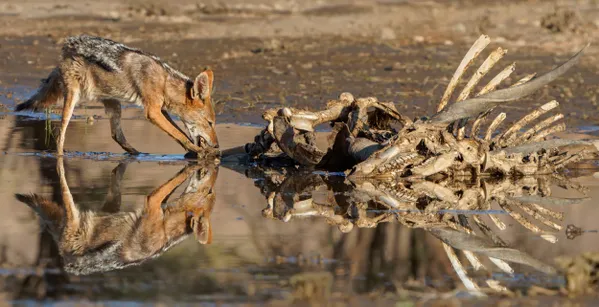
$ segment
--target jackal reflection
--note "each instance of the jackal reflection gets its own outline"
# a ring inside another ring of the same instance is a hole
[[[212,240],[210,217],[215,201],[213,189],[219,169],[214,166],[203,166],[196,164],[188,164],[177,174],[148,195],[142,208],[132,212],[120,212],[121,199],[120,190],[120,182],[128,162],[121,162],[112,172],[112,184],[101,212],[80,209],[74,202],[66,180],[63,158],[57,158],[57,168],[60,182],[62,205],[37,194],[26,195],[17,193],[16,198],[26,204],[40,216],[43,226],[47,227],[58,246],[60,254],[63,258],[65,271],[78,275],[109,271],[143,263],[147,260],[162,255],[166,250],[179,243],[193,232],[199,243],[210,244]],[[184,192],[175,200],[165,203],[170,194],[188,178],[189,182]]]

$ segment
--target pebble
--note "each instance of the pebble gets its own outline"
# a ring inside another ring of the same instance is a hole
[[[395,31],[392,29],[387,27],[381,29],[381,39],[386,40],[394,40],[397,38],[396,35]]]
[[[467,30],[465,25],[461,23],[459,23],[455,25],[454,28],[455,31],[463,33]]]
[[[414,38],[413,38],[415,42],[421,43],[425,41],[425,38],[423,36],[417,35],[419,36],[414,36]]]
[[[304,69],[312,69],[313,67],[313,63],[310,62],[308,63],[301,64],[301,67]]]

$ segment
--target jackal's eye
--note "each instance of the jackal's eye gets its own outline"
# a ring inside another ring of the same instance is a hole
[[[213,121],[208,121],[209,126],[213,128],[214,126],[214,125]]]

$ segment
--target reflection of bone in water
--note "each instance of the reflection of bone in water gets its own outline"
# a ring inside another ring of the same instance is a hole
[[[582,50],[560,66],[543,75],[530,74],[504,89],[496,89],[508,78],[515,68],[514,62],[502,70],[476,93],[477,86],[508,51],[501,48],[492,51],[466,83],[452,103],[452,98],[457,86],[464,78],[467,69],[484,50],[491,40],[483,34],[473,45],[457,68],[438,105],[438,112],[429,118],[418,119],[413,121],[400,114],[392,102],[380,102],[374,97],[356,98],[350,93],[342,93],[337,100],[328,101],[325,110],[317,111],[299,110],[287,107],[265,111],[263,117],[267,124],[265,129],[250,143],[244,147],[248,159],[268,166],[274,160],[284,163],[332,171],[345,171],[354,177],[377,178],[400,178],[404,180],[434,176],[462,177],[512,176],[550,174],[584,158],[596,150],[594,142],[582,140],[548,139],[554,134],[565,129],[562,114],[555,114],[542,118],[559,106],[558,101],[551,101],[535,109],[507,128],[501,130],[501,125],[507,118],[506,113],[500,113],[486,125],[486,119],[497,107],[520,99],[533,93],[563,74],[575,64],[582,54]],[[329,136],[329,147],[324,151],[316,146],[315,127],[328,122],[333,128]],[[225,156],[234,151],[224,151]]]
[[[43,223],[49,230],[57,244],[66,272],[78,275],[109,271],[143,263],[147,260],[158,257],[171,247],[179,243],[193,232],[199,243],[208,244],[212,242],[212,233],[210,217],[215,201],[215,195],[212,190],[219,170],[213,165],[203,166],[196,164],[189,164],[173,177],[148,195],[142,208],[132,212],[120,212],[121,200],[120,188],[122,176],[128,162],[121,162],[112,173],[111,185],[102,211],[98,212],[81,210],[74,202],[68,186],[62,158],[58,158],[57,165],[63,204],[59,204],[36,194],[29,195],[17,194],[18,199],[33,209],[40,217]],[[190,179],[185,191],[177,199],[166,203],[171,193],[188,179]]]
[[[587,198],[574,198],[562,199],[551,196],[549,187],[555,182],[551,177],[494,178],[481,179],[477,182],[449,180],[435,182],[427,181],[404,182],[368,180],[354,181],[350,179],[302,172],[291,173],[282,182],[279,177],[272,182],[267,174],[260,184],[267,200],[267,206],[262,212],[264,217],[286,222],[307,217],[323,218],[327,223],[337,226],[341,232],[348,232],[355,228],[372,228],[382,223],[397,222],[407,227],[423,229],[440,239],[455,271],[468,290],[475,294],[484,295],[485,291],[510,291],[493,278],[484,279],[483,286],[478,284],[468,276],[468,268],[492,272],[493,266],[510,276],[514,274],[513,263],[526,265],[546,274],[555,274],[555,269],[521,251],[508,247],[499,234],[508,227],[491,211],[492,206],[507,209],[503,215],[550,243],[556,243],[555,233],[562,229],[563,214],[550,207],[556,205],[569,205],[581,202]],[[471,266],[463,265],[456,251],[461,251]],[[567,179],[559,178],[560,186]],[[489,264],[485,264],[484,258],[489,259]],[[494,223],[497,229],[491,228]]]

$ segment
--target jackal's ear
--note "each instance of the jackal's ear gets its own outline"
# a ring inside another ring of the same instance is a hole
[[[212,89],[214,76],[212,71],[209,69],[207,69],[201,73],[196,77],[192,90],[192,98],[198,98],[203,100],[210,97]]]

